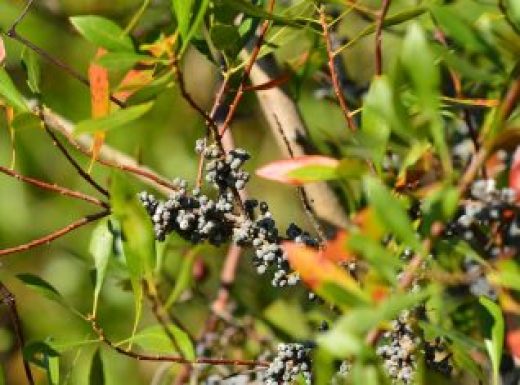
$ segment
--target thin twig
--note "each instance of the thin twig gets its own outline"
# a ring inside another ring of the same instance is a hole
[[[378,12],[378,16],[376,20],[375,43],[375,72],[376,76],[382,75],[382,65],[383,67],[382,58],[382,32],[385,18],[388,12],[390,6],[391,0],[382,0],[382,5],[380,11]]]
[[[349,129],[353,132],[357,130],[356,123],[352,117],[352,113],[347,105],[341,86],[339,82],[334,63],[334,55],[332,46],[329,34],[329,27],[326,18],[325,9],[322,5],[318,8],[320,23],[323,30],[323,34],[325,41],[326,45],[326,49],[328,57],[328,64],[334,90],[339,104],[347,123]]]
[[[133,16],[132,18],[125,28],[123,32],[126,36],[127,35],[134,29],[141,18],[150,4],[151,4],[151,0],[144,0],[142,4],[138,10]]]
[[[4,256],[16,253],[23,252],[27,251],[31,249],[42,245],[47,244],[89,223],[93,222],[106,216],[110,214],[109,210],[104,210],[104,211],[94,214],[86,216],[60,229],[41,238],[36,239],[24,244],[6,249],[0,250],[0,256]]]
[[[29,0],[22,11],[9,28],[8,31],[15,31],[19,23],[21,23],[28,13],[34,2],[34,0]]]
[[[7,289],[7,287],[0,282],[0,296],[3,302],[8,306],[10,319],[13,325],[15,334],[18,341],[19,346],[20,350],[23,350],[25,343],[22,327],[16,304],[16,300],[14,295]],[[35,384],[33,376],[31,371],[29,362],[28,362],[23,354],[22,355],[23,365],[25,374],[29,385],[33,385]]]
[[[269,362],[251,360],[229,359],[222,359],[202,357],[191,360],[177,356],[163,355],[140,353],[126,350],[112,343],[105,335],[103,330],[97,324],[95,320],[91,319],[90,322],[93,330],[102,342],[120,354],[130,357],[139,361],[169,362],[192,365],[201,364],[241,366],[258,366],[265,367],[269,366]]]
[[[15,178],[21,181],[26,183],[31,184],[41,189],[46,190],[85,201],[104,208],[109,208],[108,204],[96,198],[83,193],[60,186],[42,181],[38,179],[33,178],[22,175],[15,171],[2,166],[0,166],[0,172]]]
[[[22,36],[15,30],[10,30],[5,34],[9,37],[17,41],[33,51],[43,58],[49,62],[62,70],[72,77],[88,87],[90,86],[89,80],[84,76],[80,73],[65,63],[51,55],[47,52]],[[109,97],[111,101],[123,109],[126,105],[126,104],[114,96],[115,95],[110,94]]]
[[[136,160],[121,152],[105,144],[100,149],[97,162],[106,166],[116,168],[137,175],[139,179],[166,194],[168,194],[177,189],[175,185],[166,178],[146,167],[138,164]],[[62,134],[72,146],[85,155],[91,158],[92,154],[91,150],[93,139],[87,135],[83,135],[76,138],[73,134],[74,130],[73,124],[69,122],[46,107],[42,111],[45,122],[49,128]]]
[[[315,215],[309,198],[305,190],[301,187],[297,187],[297,191],[303,206],[305,212],[311,224],[314,228],[320,239],[320,243],[324,245],[327,239],[323,230],[318,220]],[[294,153],[291,147],[290,143],[276,114],[274,114],[274,118],[277,124],[278,129],[279,133],[283,139],[288,153],[291,158],[294,158]]]
[[[109,197],[109,192],[99,184],[85,171],[82,168],[74,159],[69,153],[65,147],[58,139],[54,132],[49,128],[45,121],[43,114],[43,110],[40,108],[39,115],[40,113],[40,118],[44,126],[46,133],[52,138],[53,144],[57,147],[81,177],[96,190],[105,196]]]
[[[259,30],[257,40],[247,64],[242,74],[241,80],[238,89],[232,102],[229,107],[228,113],[220,129],[220,136],[224,133],[229,126],[234,117],[239,104],[244,92],[245,82],[246,82],[259,54],[265,38],[265,36],[270,25],[270,20],[265,20]],[[275,0],[270,0],[267,11],[270,15],[274,10]]]

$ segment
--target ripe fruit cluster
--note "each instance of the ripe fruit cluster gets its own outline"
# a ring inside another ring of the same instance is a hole
[[[196,143],[196,150],[207,161],[205,179],[216,191],[217,198],[213,199],[201,193],[200,189],[195,188],[189,194],[186,181],[178,179],[174,182],[176,189],[165,202],[144,191],[139,194],[139,198],[149,214],[153,223],[156,239],[163,241],[169,233],[175,232],[185,239],[195,244],[207,241],[213,245],[218,246],[225,242],[232,241],[241,246],[251,246],[254,250],[253,262],[259,274],[264,274],[268,269],[273,271],[272,286],[280,287],[297,284],[299,278],[296,273],[292,272],[280,243],[284,239],[280,234],[267,203],[252,199],[244,202],[245,214],[237,214],[236,191],[244,188],[249,178],[249,174],[241,168],[250,156],[245,150],[237,148],[224,155],[215,143],[206,147],[204,140],[200,139]],[[292,223],[287,230],[287,239],[317,247],[318,241]]]
[[[312,383],[311,362],[310,353],[311,349],[302,344],[296,343],[282,343],[278,345],[277,355],[272,361],[265,373],[263,381],[265,385],[291,385],[299,375],[302,375],[305,383],[310,385]]]

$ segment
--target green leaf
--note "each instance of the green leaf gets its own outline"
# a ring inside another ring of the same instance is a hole
[[[500,366],[502,355],[505,329],[504,320],[501,309],[497,304],[486,297],[479,297],[479,301],[487,310],[493,318],[493,325],[491,329],[491,340],[486,338],[485,344],[490,357],[493,371],[493,385],[500,385]]]
[[[439,113],[440,101],[439,89],[440,85],[440,76],[438,68],[435,63],[435,58],[429,47],[425,34],[419,25],[414,22],[408,30],[404,40],[401,53],[401,61],[411,82],[419,101],[420,113],[422,119],[429,124],[429,129],[434,142],[440,154],[445,172],[450,173],[452,168],[450,154],[446,143],[443,122]]]
[[[172,0],[172,7],[175,14],[179,31],[183,39],[186,39],[190,29],[190,23],[192,18],[193,6],[195,4],[195,0]]]
[[[31,112],[24,112],[16,114],[11,124],[14,130],[18,131],[22,130],[35,129],[39,129],[42,127],[42,123],[38,117]]]
[[[314,182],[318,181],[333,180],[338,179],[338,167],[323,165],[308,165],[290,171],[286,174],[290,178],[298,179],[302,183]]]
[[[37,292],[41,295],[48,299],[67,307],[67,305],[64,299],[58,291],[50,284],[38,276],[28,273],[17,274],[17,278],[26,286]]]
[[[189,286],[192,281],[193,275],[193,265],[198,252],[200,251],[200,247],[196,247],[192,249],[184,256],[181,268],[176,280],[175,285],[166,302],[165,303],[165,308],[168,309],[174,304],[175,304],[181,295]]]
[[[222,50],[233,48],[237,43],[239,43],[241,38],[237,28],[233,25],[227,25],[219,23],[212,25],[210,32],[211,41],[212,41],[217,49]]]
[[[137,195],[127,184],[123,176],[118,173],[113,173],[110,189],[110,201],[114,216],[119,222],[121,226],[122,236],[123,241],[122,244],[126,262],[134,294],[135,313],[134,332],[136,332],[142,308],[143,286],[143,280],[151,280],[155,261],[155,239],[151,221],[146,211],[142,205],[138,200]]]
[[[172,342],[161,325],[154,325],[139,332],[132,337],[131,341],[135,343],[145,350],[157,352],[164,352],[171,353],[175,348],[172,343]],[[196,357],[194,348],[190,338],[183,330],[172,324],[168,325],[169,332],[174,336],[176,342],[182,351],[183,356],[191,360],[195,359]]]
[[[510,18],[513,24],[517,26],[517,30],[520,29],[520,3],[516,0],[502,0],[504,4],[506,11]]]
[[[105,68],[109,70],[115,70],[123,72],[133,67],[138,63],[141,62],[149,64],[150,63],[163,62],[163,61],[153,57],[147,55],[137,54],[133,52],[108,52],[97,59],[97,63]]]
[[[113,236],[108,227],[108,220],[102,220],[93,231],[90,243],[89,250],[90,253],[94,259],[96,271],[96,277],[94,293],[93,308],[92,314],[95,316],[97,311],[98,300],[104,279],[109,258],[112,254],[114,240]]]
[[[23,97],[19,92],[12,81],[10,77],[4,68],[0,67],[0,96],[8,105],[12,107],[16,110],[23,112],[28,112],[30,111]]]
[[[395,114],[391,101],[393,98],[391,88],[387,78],[383,76],[374,79],[364,100],[362,118],[362,130],[369,142],[363,144],[368,144],[371,150],[372,159],[379,171],[384,157],[387,150],[387,144],[391,129],[391,122],[395,120]]]
[[[123,126],[141,117],[149,111],[153,105],[153,101],[143,104],[129,107],[116,111],[105,117],[94,119],[90,119],[79,122],[76,126],[74,133],[76,135],[87,133],[92,133],[102,131],[106,131]]]
[[[36,94],[40,94],[40,89],[39,87],[41,75],[41,71],[37,55],[34,51],[31,50],[24,46],[21,57],[22,58],[22,62],[27,72],[28,78],[27,83],[31,91]]]
[[[89,385],[105,385],[105,380],[104,367],[102,358],[101,353],[101,349],[97,349],[93,357],[90,369],[89,378]]]
[[[69,19],[78,32],[86,39],[92,43],[109,51],[124,51],[133,52],[134,50],[133,44],[131,40],[116,23],[108,19],[99,16],[89,15],[83,16],[74,16]]]
[[[278,299],[270,304],[264,311],[264,317],[271,323],[289,335],[297,340],[304,340],[309,338],[311,334],[311,330],[305,320],[306,318],[305,314],[302,309],[301,304],[296,299],[290,300]]]
[[[402,262],[396,256],[391,253],[378,242],[369,237],[358,234],[353,234],[349,237],[348,244],[349,250],[350,250],[360,253],[364,258],[377,273],[391,284],[397,284],[397,278],[398,272],[402,267]]]
[[[375,209],[376,216],[381,223],[387,230],[396,235],[398,239],[417,252],[422,252],[422,246],[419,239],[416,237],[416,233],[401,202],[394,196],[390,192],[379,180],[370,176],[364,178],[365,188],[370,205]]]
[[[23,355],[26,360],[46,370],[49,385],[59,385],[59,360],[60,356],[58,352],[45,342],[37,341],[26,345],[23,349]]]

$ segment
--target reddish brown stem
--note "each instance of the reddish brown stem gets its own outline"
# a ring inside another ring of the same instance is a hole
[[[196,358],[192,360],[177,356],[163,355],[140,353],[126,350],[112,343],[105,335],[103,330],[96,324],[95,320],[90,320],[94,332],[96,333],[100,340],[112,349],[121,354],[130,357],[139,361],[169,362],[192,365],[199,364],[224,365],[239,366],[258,366],[265,367],[269,366],[269,362],[250,360],[210,358],[204,357]]]
[[[108,204],[96,198],[77,191],[71,190],[67,188],[59,186],[55,184],[50,184],[40,180],[22,175],[13,170],[0,166],[0,172],[4,174],[8,175],[23,182],[33,185],[41,189],[46,190],[85,201],[104,208],[108,208]]]
[[[234,117],[239,104],[244,93],[245,83],[247,80],[259,54],[265,38],[265,36],[270,25],[270,21],[265,19],[258,33],[258,38],[254,47],[251,53],[251,55],[242,75],[241,81],[232,103],[231,103],[226,117],[220,129],[220,136],[226,131]],[[270,0],[268,7],[268,12],[271,14],[274,8],[275,0]]]
[[[375,43],[375,72],[376,76],[382,75],[382,68],[383,64],[382,59],[382,32],[385,18],[388,12],[390,6],[391,0],[382,0],[382,5],[380,11],[378,12],[378,16],[376,20]]]
[[[356,124],[352,116],[352,114],[347,104],[340,84],[338,78],[336,71],[334,60],[334,54],[330,37],[329,33],[329,29],[326,18],[325,10],[322,5],[318,10],[319,14],[320,24],[321,24],[326,45],[326,49],[328,57],[328,64],[333,86],[338,102],[346,120],[349,129],[353,132],[357,130]]]
[[[19,346],[20,350],[23,350],[25,343],[22,327],[16,304],[16,300],[14,296],[7,288],[7,287],[0,282],[0,296],[2,300],[7,306],[9,310],[9,314]],[[31,371],[29,362],[25,358],[22,353],[23,360],[23,364],[26,377],[29,385],[33,385],[35,384],[33,376]]]
[[[31,249],[42,245],[47,244],[87,224],[95,221],[109,215],[109,211],[106,210],[101,212],[91,215],[82,218],[54,232],[43,237],[18,246],[0,250],[0,257],[16,253],[23,252],[27,251]]]

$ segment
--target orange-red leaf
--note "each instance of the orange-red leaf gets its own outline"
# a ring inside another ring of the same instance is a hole
[[[520,198],[520,145],[516,150],[513,158],[510,170],[509,179],[509,187],[513,189],[516,193],[518,198]]]
[[[323,257],[331,261],[336,263],[349,261],[355,258],[348,250],[347,247],[347,243],[349,238],[348,234],[345,230],[341,230],[337,232],[335,237],[327,242],[323,250]]]
[[[153,70],[139,70],[131,69],[125,76],[117,88],[119,90],[113,95],[118,99],[122,101],[126,101],[129,97],[140,89],[147,85],[153,81]]]
[[[290,264],[295,271],[299,273],[301,279],[313,290],[319,290],[322,285],[326,283],[332,283],[344,288],[348,291],[356,294],[362,296],[362,292],[355,280],[343,269],[323,255],[323,252],[294,242],[283,242],[283,248],[286,253]]]
[[[509,348],[512,354],[515,358],[520,359],[520,329],[516,329],[508,332],[506,337],[506,341]]]
[[[326,179],[332,174],[334,174],[339,165],[339,160],[328,157],[317,155],[311,155],[307,156],[303,156],[290,159],[274,161],[260,168],[256,171],[257,175],[263,178],[287,184],[298,186],[314,181]],[[300,171],[310,170],[310,174],[304,175],[303,174],[296,175]]]
[[[90,65],[88,73],[90,86],[91,100],[91,114],[93,118],[100,118],[110,114],[110,90],[108,70],[93,61]],[[96,132],[94,135],[94,139],[92,147],[92,158],[90,168],[92,165],[98,157],[100,149],[104,142],[105,136],[105,132]],[[97,59],[105,54],[106,50],[99,48],[95,58]]]

